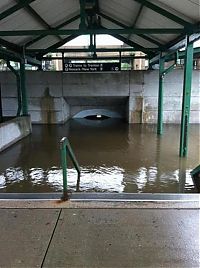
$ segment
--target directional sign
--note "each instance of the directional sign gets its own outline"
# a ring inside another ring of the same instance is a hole
[[[64,62],[64,72],[117,72],[121,71],[121,65],[119,62],[115,63],[116,62],[110,63],[74,63],[70,63]]]

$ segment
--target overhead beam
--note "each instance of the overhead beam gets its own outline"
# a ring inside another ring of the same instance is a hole
[[[52,49],[48,52],[57,53],[79,53],[90,52],[92,51],[88,48],[76,48],[74,49],[70,48],[66,48],[62,49],[60,48],[58,49]],[[96,52],[133,52],[138,51],[138,49],[132,48],[96,48]],[[46,51],[45,49],[29,49],[25,52],[32,54],[30,53],[40,53],[44,55]],[[155,49],[151,49],[145,48],[144,50],[145,52],[158,51]]]
[[[124,60],[137,59],[148,59],[148,56],[147,55],[143,56],[132,56],[134,55],[127,56],[121,55],[121,57],[117,56],[106,56],[104,57],[100,56],[95,59],[92,59],[94,58],[87,56],[89,57],[63,57],[65,58],[64,59],[76,61],[81,60],[92,60],[96,61],[101,60],[119,60],[120,58]],[[62,60],[63,58],[61,57],[44,57],[40,60],[45,61],[58,60]]]
[[[62,29],[42,30],[22,30],[4,31],[0,31],[0,36],[27,36],[52,35],[75,35],[80,35],[101,34],[110,34],[108,35],[115,34],[130,34],[130,33],[139,35],[144,34],[185,34],[189,33],[185,29],[181,28],[148,28],[150,29],[142,28],[137,28],[111,29],[104,29],[101,28],[97,29],[84,29],[86,30],[78,29]],[[199,30],[194,28],[190,33],[194,33],[199,32],[197,31]]]
[[[189,29],[192,25],[191,23],[179,17],[168,11],[167,10],[160,7],[147,0],[133,0],[145,6],[159,14],[175,22],[180,25],[184,26],[185,27],[189,27]]]
[[[17,4],[1,13],[0,16],[0,20],[2,20],[11,15],[17,11],[27,6],[31,3],[37,0],[21,0],[20,3]]]

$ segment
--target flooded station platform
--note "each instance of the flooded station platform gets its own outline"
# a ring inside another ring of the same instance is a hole
[[[165,125],[165,130],[162,137],[155,135],[156,131],[156,125],[142,125],[140,124],[128,125],[124,122],[116,119],[107,119],[102,121],[98,121],[83,119],[70,120],[70,121],[64,125],[57,126],[51,125],[33,125],[33,131],[32,135],[24,139],[1,153],[0,160],[0,192],[5,193],[13,192],[26,193],[58,192],[62,190],[62,174],[59,147],[59,140],[64,136],[68,137],[81,168],[80,192],[137,193],[195,193],[196,191],[194,184],[190,175],[190,171],[199,164],[199,153],[200,149],[199,134],[199,125],[191,125],[190,131],[191,141],[187,158],[179,158],[178,152],[179,148],[179,125]],[[68,177],[68,186],[70,191],[76,191],[76,171],[69,162]]]

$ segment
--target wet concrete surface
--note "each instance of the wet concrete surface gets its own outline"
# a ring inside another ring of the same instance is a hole
[[[156,209],[149,208],[143,209],[136,208],[122,209],[122,207],[117,209],[107,209],[103,208],[99,209],[63,209],[0,209],[1,222],[0,223],[1,232],[0,247],[0,267],[68,267],[73,268],[82,267],[86,268],[101,267],[101,268],[110,267],[115,268],[120,267],[124,268],[129,267],[149,267],[156,268],[160,267],[195,268],[199,267],[199,209],[177,209],[173,208],[163,209],[164,208]]]
[[[0,267],[4,268],[13,267],[41,267],[42,262],[51,237],[54,228],[60,211],[57,209],[48,210],[42,209],[37,209],[33,210],[29,209],[0,209],[0,228],[1,232],[0,239]]]
[[[179,147],[180,125],[164,125],[164,133],[161,138],[156,135],[156,125],[143,125],[137,124],[129,125],[122,121],[110,119],[98,121],[82,119],[80,120],[70,120],[67,124],[55,126],[51,125],[34,125],[32,135],[0,154],[0,192],[55,192],[62,191],[62,173],[60,165],[59,141],[64,136],[68,137],[82,171],[80,186],[79,190],[83,192],[154,193],[192,193],[196,192],[192,179],[189,172],[200,163],[200,159],[199,153],[200,147],[199,125],[191,125],[190,129],[189,148],[188,158],[184,159],[179,158]],[[69,162],[68,177],[68,186],[71,191],[76,191],[77,176],[73,166]]]

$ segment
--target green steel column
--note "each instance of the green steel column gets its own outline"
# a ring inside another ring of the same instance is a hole
[[[165,58],[161,57],[160,56],[159,67],[159,87],[158,104],[158,112],[157,129],[157,133],[158,135],[162,135],[163,131],[163,84],[164,78]]]
[[[22,107],[22,99],[21,88],[20,83],[21,85],[20,79],[20,75],[18,75],[17,77],[16,75],[17,87],[18,102],[18,105],[17,116],[20,116],[21,115]]]
[[[21,88],[22,104],[22,112],[23,116],[29,115],[28,114],[28,105],[27,101],[26,86],[26,81],[25,66],[25,62],[21,62],[20,65],[20,82]]]
[[[89,47],[90,51],[93,51],[94,46],[93,45],[93,35],[90,35],[90,43]]]
[[[189,43],[189,37],[187,37],[186,46],[185,60],[184,67],[184,80],[183,91],[182,112],[181,126],[180,141],[180,151],[179,153],[180,157],[186,157],[188,152],[188,137],[189,127],[190,107],[191,94],[192,82],[193,60],[193,43]]]

